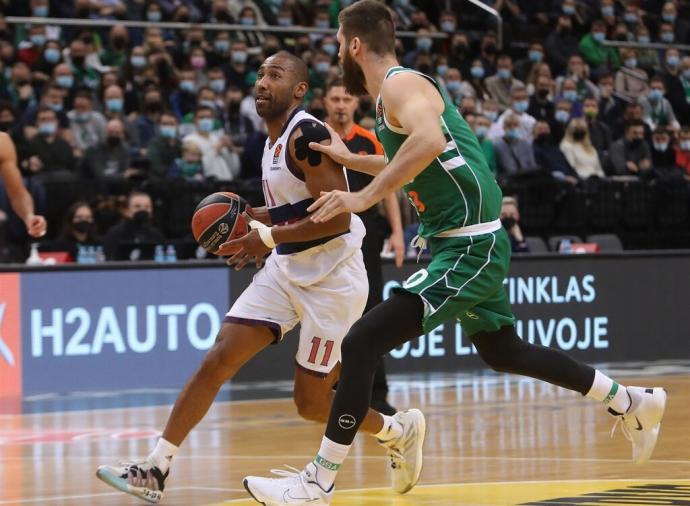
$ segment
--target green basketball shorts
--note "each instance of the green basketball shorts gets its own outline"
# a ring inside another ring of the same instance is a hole
[[[515,321],[503,283],[508,271],[511,251],[510,240],[502,227],[497,232],[471,237],[431,238],[429,244],[431,250],[432,260],[428,266],[409,277],[397,291],[405,291],[419,295],[424,301],[423,330],[429,332],[444,322],[458,319],[466,335],[472,335],[480,331],[495,331],[504,326],[513,325]]]

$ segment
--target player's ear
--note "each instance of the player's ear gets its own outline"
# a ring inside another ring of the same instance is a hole
[[[356,36],[350,40],[349,44],[349,48],[352,52],[352,56],[355,56],[359,54],[361,50],[362,46],[362,42],[360,38]]]
[[[294,94],[296,98],[303,99],[306,94],[308,90],[308,83],[304,82],[301,82],[296,85],[294,90]]]

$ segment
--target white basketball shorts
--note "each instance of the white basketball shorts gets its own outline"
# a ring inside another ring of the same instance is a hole
[[[368,296],[368,281],[360,250],[355,250],[351,256],[341,261],[324,277],[306,286],[295,283],[278,266],[275,253],[269,256],[264,267],[256,273],[251,283],[235,302],[225,318],[225,322],[253,325],[264,325],[272,329],[276,335],[276,343],[281,340],[284,334],[301,322],[301,327],[296,362],[299,367],[319,376],[326,376],[341,359],[340,347],[343,339],[354,322],[361,318]]]

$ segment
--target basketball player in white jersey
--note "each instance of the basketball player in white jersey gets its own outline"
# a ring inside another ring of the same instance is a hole
[[[330,136],[324,125],[301,108],[307,88],[307,67],[302,60],[286,52],[280,52],[267,59],[259,69],[255,86],[257,112],[265,120],[269,134],[262,161],[264,195],[267,206],[255,212],[251,210],[250,234],[221,246],[221,253],[232,255],[227,262],[240,268],[250,261],[259,265],[269,252],[266,263],[227,314],[216,342],[179,396],[163,433],[152,453],[142,461],[98,468],[97,476],[111,486],[152,503],[160,502],[171,462],[183,440],[206,413],[222,385],[236,374],[242,365],[267,346],[279,342],[286,332],[301,322],[294,388],[294,398],[299,414],[306,419],[323,423],[327,420],[333,396],[332,386],[338,378],[341,341],[350,327],[362,314],[368,295],[367,279],[360,248],[365,229],[357,215],[344,214],[325,223],[315,224],[307,216],[306,210],[323,191],[347,190],[344,169],[329,158],[308,148],[309,142],[330,142]],[[375,436],[388,450],[393,470],[393,489],[402,493],[413,487],[419,476],[406,461],[407,455],[416,456],[423,441],[423,431],[417,430],[424,421],[420,411],[412,410],[388,417],[370,409],[363,424],[365,431]]]

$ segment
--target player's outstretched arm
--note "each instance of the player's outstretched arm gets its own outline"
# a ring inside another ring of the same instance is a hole
[[[329,220],[340,213],[351,212],[358,212],[369,207],[416,177],[444,151],[447,143],[441,128],[440,116],[444,108],[444,102],[438,90],[424,77],[411,73],[400,73],[385,81],[381,91],[381,98],[385,104],[389,121],[400,128],[408,136],[394,157],[372,181],[369,185],[359,192],[348,194],[336,191],[321,196],[308,210],[313,212],[311,219],[317,223]]]
[[[46,220],[41,216],[34,215],[34,207],[33,200],[23,183],[17,164],[16,152],[14,144],[9,136],[5,133],[0,133],[0,176],[2,177],[10,203],[16,214],[20,217],[27,227],[27,232],[34,237],[40,237],[44,235],[46,230]]]
[[[369,174],[375,176],[385,167],[385,159],[383,155],[361,155],[350,152],[338,134],[330,125],[326,124],[327,129],[331,140],[329,144],[314,142],[309,142],[309,149],[325,154],[334,161],[339,164],[343,165],[352,170]]]

